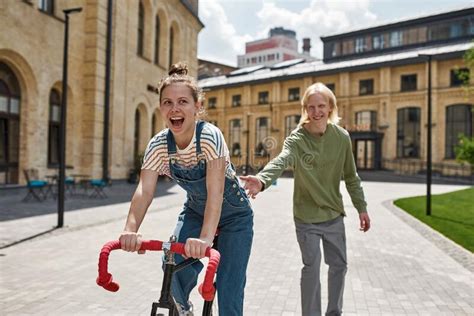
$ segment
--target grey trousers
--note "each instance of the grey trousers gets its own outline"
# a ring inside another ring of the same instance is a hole
[[[301,250],[303,265],[301,272],[301,294],[302,316],[312,316],[321,315],[321,295],[320,272],[321,254],[320,245],[321,239],[323,246],[325,263],[329,266],[328,273],[328,303],[326,315],[342,315],[343,296],[345,276],[347,269],[346,243],[344,222],[342,215],[336,219],[321,223],[311,224],[295,222],[297,239]]]

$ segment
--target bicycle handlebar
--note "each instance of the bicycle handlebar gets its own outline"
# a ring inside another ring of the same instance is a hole
[[[98,267],[98,275],[96,282],[98,285],[109,291],[114,292],[119,291],[119,284],[113,281],[113,277],[108,271],[108,258],[112,250],[122,249],[119,240],[107,242],[102,248],[100,253]],[[213,299],[215,294],[215,288],[213,283],[215,274],[220,260],[220,255],[218,251],[209,247],[207,247],[205,255],[209,259],[203,283],[199,287],[199,291],[201,295],[205,300],[209,301]],[[165,244],[165,248],[170,250],[170,251],[181,255],[185,255],[185,245],[177,242],[171,243],[167,243],[157,240],[143,240],[141,244],[140,250],[159,251],[163,249],[163,244]]]

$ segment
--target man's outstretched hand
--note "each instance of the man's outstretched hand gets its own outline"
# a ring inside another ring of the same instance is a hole
[[[261,192],[263,185],[261,181],[255,176],[249,175],[251,176],[240,176],[240,179],[245,182],[244,184],[244,188],[246,191],[248,196],[254,199],[255,199],[256,195]]]

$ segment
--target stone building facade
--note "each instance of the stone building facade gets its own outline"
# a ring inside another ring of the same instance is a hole
[[[200,84],[207,92],[208,119],[219,127],[225,134],[234,164],[241,168],[247,165],[257,170],[281,151],[284,139],[298,124],[301,112],[300,99],[308,86],[315,82],[322,82],[335,92],[338,102],[339,114],[342,118],[340,124],[350,132],[356,161],[359,169],[394,169],[402,171],[407,168],[414,172],[421,172],[426,168],[428,83],[428,70],[431,65],[432,77],[432,159],[435,171],[449,174],[459,172],[463,174],[470,173],[470,168],[458,168],[453,151],[459,132],[473,137],[473,113],[474,95],[463,86],[456,75],[460,71],[468,74],[474,70],[466,68],[463,57],[466,51],[473,47],[472,40],[474,36],[474,7],[463,9],[322,38],[325,55],[322,61],[304,62],[296,60],[267,67],[237,70],[225,76],[201,80]],[[426,55],[431,55],[431,64],[427,60]],[[471,90],[474,83],[471,77],[470,84]],[[385,38],[385,44],[379,42]]]
[[[152,134],[164,127],[158,109],[157,82],[166,75],[170,64],[179,61],[186,61],[192,75],[197,76],[197,36],[203,25],[198,16],[198,0],[173,0],[165,1],[151,0],[129,1],[83,0],[24,0],[24,1],[0,1],[0,111],[0,183],[25,183],[23,169],[36,169],[40,177],[57,173],[58,164],[59,122],[61,108],[64,33],[65,27],[64,8],[82,7],[82,12],[70,15],[68,56],[69,60],[66,151],[67,174],[83,174],[93,178],[102,178],[103,166],[105,83],[108,10],[112,9],[112,44],[110,58],[110,96],[108,173],[112,179],[122,179],[127,177],[137,155],[143,152]]]

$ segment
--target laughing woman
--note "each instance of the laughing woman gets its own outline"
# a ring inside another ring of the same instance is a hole
[[[221,131],[213,125],[198,119],[202,112],[203,93],[193,78],[187,75],[188,71],[186,65],[179,63],[172,67],[168,76],[160,82],[160,112],[168,127],[152,138],[146,150],[138,186],[133,198],[124,230],[120,237],[122,248],[127,251],[137,251],[141,244],[141,237],[138,231],[154,195],[158,176],[163,174],[172,178],[188,193],[174,233],[180,242],[185,243],[185,252],[187,257],[203,258],[207,247],[211,246],[216,229],[219,228],[219,250],[221,258],[216,280],[220,315],[242,315],[246,271],[253,238],[253,212],[244,189],[240,186],[234,168],[230,162],[229,152]],[[189,294],[197,282],[197,277],[203,265],[198,262],[191,267],[180,271],[173,277],[172,292],[174,297],[181,306],[181,314],[190,316]],[[177,263],[184,260],[177,255]]]

